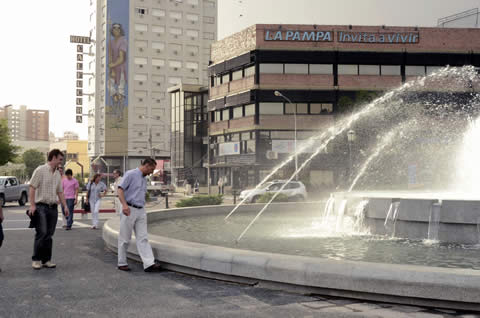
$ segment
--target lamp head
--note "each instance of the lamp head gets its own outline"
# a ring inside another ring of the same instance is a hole
[[[278,91],[274,91],[274,95],[278,97],[284,96]]]

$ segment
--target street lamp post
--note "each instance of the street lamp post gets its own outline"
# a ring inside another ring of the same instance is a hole
[[[354,130],[350,130],[347,132],[347,136],[349,151],[349,181],[353,180],[352,179],[352,164],[353,166],[352,159],[352,144],[355,139],[355,132]]]
[[[298,170],[298,163],[297,144],[297,117],[296,119],[297,111],[297,106],[296,104],[294,105],[291,100],[278,91],[275,91],[274,94],[275,96],[284,98],[288,103],[295,106],[294,109],[294,154],[295,168],[295,172],[299,171]],[[298,180],[298,172],[295,176],[295,180],[299,181]]]

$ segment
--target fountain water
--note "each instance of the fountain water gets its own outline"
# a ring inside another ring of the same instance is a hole
[[[440,204],[434,203],[436,204],[432,204],[430,212],[428,230],[428,235],[427,237],[428,241],[433,242],[438,242],[439,238],[438,234],[441,214],[441,204]]]

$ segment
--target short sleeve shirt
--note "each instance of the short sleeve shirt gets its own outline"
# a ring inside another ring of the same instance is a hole
[[[73,177],[70,181],[68,178],[63,178],[62,181],[62,186],[64,191],[64,195],[66,199],[74,199],[76,198],[75,193],[76,191],[79,187],[78,181],[74,178]]]
[[[146,179],[143,175],[139,168],[127,171],[118,187],[124,189],[125,200],[129,203],[138,206],[142,207],[145,205],[146,185]]]
[[[101,193],[107,190],[107,189],[106,185],[102,182],[101,181],[97,184],[93,183],[95,182],[90,182],[87,187],[87,191],[90,190],[89,199],[89,201],[94,202],[98,202],[96,201],[100,200],[100,193]]]
[[[30,186],[35,187],[35,203],[56,204],[57,202],[58,193],[63,193],[61,177],[60,173],[56,170],[52,172],[51,168],[47,163],[36,168],[34,172],[30,181]]]

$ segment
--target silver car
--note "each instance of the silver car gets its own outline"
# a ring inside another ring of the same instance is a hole
[[[307,192],[305,187],[303,183],[299,181],[290,181],[286,186],[287,180],[273,180],[275,181],[268,182],[258,189],[254,189],[246,190],[242,191],[239,196],[240,200],[245,200],[245,202],[250,203],[250,202],[255,203],[263,194],[268,193],[275,193],[279,192],[287,196],[290,201],[301,201],[306,200],[307,196]]]

